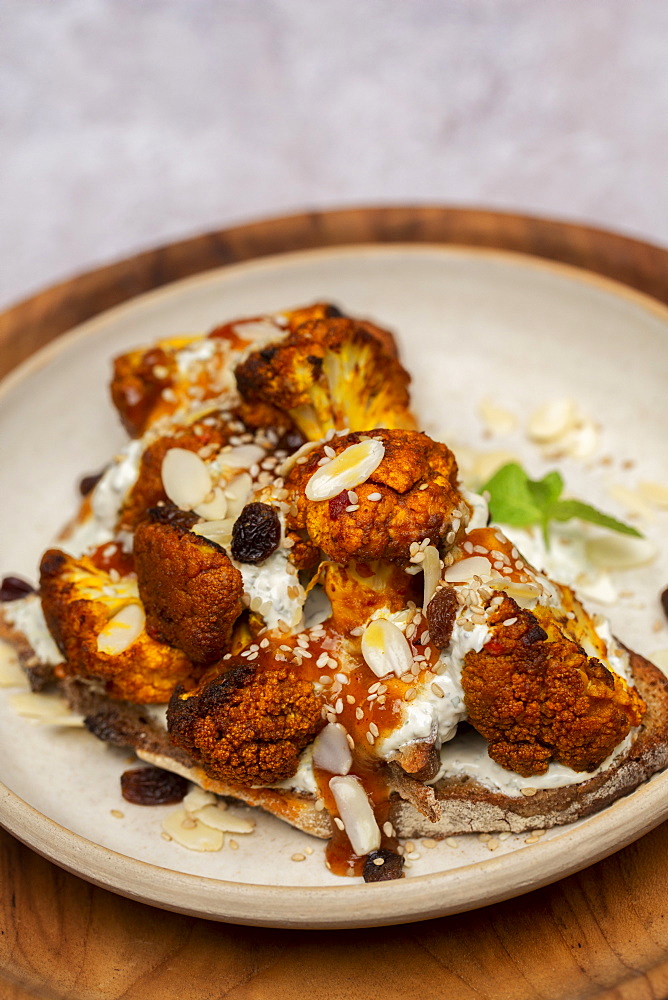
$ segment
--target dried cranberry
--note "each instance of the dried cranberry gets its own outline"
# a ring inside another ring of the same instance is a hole
[[[329,500],[328,509],[330,519],[336,521],[350,504],[348,495],[348,491],[345,490]]]
[[[174,804],[182,801],[188,790],[188,781],[180,775],[154,767],[143,767],[125,771],[121,776],[121,789],[123,798],[132,803],[145,806]]]
[[[439,648],[444,648],[449,644],[458,610],[458,603],[456,593],[453,587],[445,586],[437,590],[428,605],[427,610],[428,627],[431,644]]]
[[[663,610],[666,617],[668,620],[668,588],[664,589],[660,596],[660,599]]]
[[[363,871],[364,882],[379,882],[399,879],[403,877],[403,867],[404,861],[401,856],[385,848],[370,853],[367,857]],[[375,860],[382,860],[382,864],[375,864]]]
[[[104,473],[104,469],[98,473],[82,477],[79,483],[79,492],[82,497],[87,496],[94,488],[101,479]]]
[[[257,564],[268,558],[279,546],[281,535],[281,526],[277,512],[270,505],[259,502],[254,502],[245,506],[233,527],[231,547],[232,556],[239,562]]]
[[[35,588],[28,582],[20,578],[13,576],[4,577],[0,586],[0,602],[9,602],[21,599],[30,594],[35,592]]]

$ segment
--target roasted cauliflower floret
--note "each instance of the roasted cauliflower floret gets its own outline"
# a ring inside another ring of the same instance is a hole
[[[331,429],[367,430],[378,427],[415,428],[415,421],[409,410],[408,375],[395,356],[385,348],[380,338],[370,331],[370,326],[344,317],[308,321],[280,342],[270,344],[249,354],[236,369],[237,386],[245,400],[263,400],[288,413],[307,440],[319,440]]]
[[[339,632],[346,633],[371,619],[373,613],[381,609],[386,609],[390,612],[398,612],[406,608],[409,600],[419,601],[422,582],[419,578],[406,574],[402,567],[389,563],[358,563],[351,561],[345,566],[335,563],[328,563],[323,567],[322,576],[323,588],[332,606],[332,621]]]
[[[73,675],[104,682],[108,694],[114,698],[140,703],[167,702],[177,684],[191,688],[203,671],[193,665],[183,652],[157,642],[149,636],[144,626],[144,614],[134,577],[117,578],[98,568],[89,557],[74,558],[59,550],[50,549],[42,557],[40,589],[43,610],[50,631],[66,661],[61,668],[62,676]]]
[[[190,531],[193,519],[170,505],[151,509],[137,528],[134,538],[134,554],[139,594],[145,608],[147,633],[154,639],[182,650],[193,663],[209,664],[220,658],[228,650],[234,624],[242,610],[243,583],[241,574],[231,562],[224,549],[215,543]]]
[[[167,716],[169,733],[173,742],[187,751],[204,769],[210,777],[245,784],[271,784],[290,777],[297,771],[299,754],[314,738],[322,727],[321,704],[310,682],[288,668],[258,670],[244,659],[230,660],[225,673],[203,684],[190,695],[178,689],[171,698]]]
[[[461,525],[468,521],[469,511],[457,488],[457,465],[452,452],[444,445],[433,441],[423,433],[406,430],[377,430],[365,435],[355,433],[337,437],[308,453],[303,462],[294,464],[286,479],[285,485],[296,504],[296,513],[288,517],[288,530],[305,531],[309,539],[334,561],[345,563],[352,558],[360,561],[409,560],[411,544],[429,538],[432,544],[444,548],[451,545]],[[335,457],[367,437],[381,441],[385,449],[382,461],[364,482],[327,500],[309,500],[306,491],[309,480],[333,451]]]
[[[560,631],[549,609],[539,607],[533,612],[523,610],[508,596],[489,617],[493,635],[480,652],[467,652],[462,678],[469,721],[489,743],[489,756],[502,766],[526,777],[546,773],[550,761],[561,763],[579,772],[595,770],[625,737],[631,728],[640,724],[646,706],[637,691]]]

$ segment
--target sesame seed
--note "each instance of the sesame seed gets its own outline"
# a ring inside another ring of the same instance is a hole
[[[333,820],[338,829],[342,831],[345,829],[343,821],[338,817],[334,817]]]
[[[162,838],[167,841],[171,841],[172,839],[171,835],[167,833],[163,830],[161,833]]]
[[[357,719],[357,720],[361,720],[364,716],[364,712],[363,711],[359,706],[356,710],[355,715]]]
[[[537,790],[535,787],[527,786],[520,789],[521,793],[525,796],[530,797],[536,794]]]
[[[393,837],[395,832],[392,823],[387,820],[383,825],[382,829],[386,836]]]
[[[379,730],[377,726],[373,721],[369,725],[369,729],[372,733],[374,737],[378,737],[379,735]]]
[[[517,621],[517,617],[515,617],[508,619],[504,620],[503,625],[506,626],[510,626],[514,625]]]
[[[313,848],[311,847],[306,847],[304,850],[305,854],[310,855],[314,854],[313,853]]]
[[[385,859],[381,857],[380,857],[373,859],[372,863],[376,866],[380,867],[381,866],[385,863]]]
[[[446,838],[445,842],[449,847],[453,848],[457,848],[458,846],[458,842],[453,837],[449,837],[447,838]]]
[[[350,505],[358,505],[358,496],[356,492],[352,490],[348,490],[348,497]]]
[[[239,845],[237,841],[233,839],[230,839],[229,844],[230,849],[234,850],[238,850]]]
[[[121,811],[117,809],[114,809],[110,810],[112,816],[116,818],[124,818],[124,813]]]
[[[500,841],[504,841],[510,838],[511,834],[509,831],[504,831],[497,836]]]
[[[331,723],[335,723],[337,720],[336,715],[328,712],[325,717],[326,717],[327,721]]]
[[[358,510],[360,505],[354,504],[351,505],[347,506],[345,509],[346,512],[354,512]]]
[[[355,742],[353,738],[350,734],[346,734],[346,739],[351,750],[355,750]]]
[[[376,502],[381,500],[382,496],[379,492],[375,492],[368,495],[368,500]]]
[[[334,710],[336,714],[340,714],[343,710],[343,702],[341,698],[338,698],[335,704],[334,709]]]
[[[368,743],[372,746],[373,746],[375,742],[375,738],[374,737],[370,731],[367,731],[366,735],[366,739]]]
[[[319,680],[320,683],[326,686],[331,684],[332,683],[332,679],[328,675],[322,674],[324,675],[320,675]]]
[[[413,852],[415,849],[415,845],[413,841],[411,840],[407,840],[404,845],[405,849],[407,853]]]
[[[421,854],[417,851],[413,851],[405,856],[411,861],[415,861],[420,859],[421,858]]]
[[[320,811],[324,810],[325,806],[325,802],[323,798],[317,798],[315,803],[315,807],[316,811]]]
[[[291,856],[291,860],[295,862],[300,862],[305,860],[305,855],[301,853],[296,853]]]
[[[355,697],[351,695],[346,695],[346,702],[351,705],[356,703],[355,702]]]
[[[437,847],[438,842],[432,838],[422,838],[422,845],[426,848],[431,849]]]
[[[437,697],[441,698],[445,697],[445,693],[438,684],[435,682],[431,684],[431,690]]]
[[[425,557],[424,552],[418,551],[411,559],[411,561],[416,564],[421,563]]]
[[[404,701],[412,701],[417,695],[417,689],[410,687],[412,688],[408,688],[404,695]]]
[[[423,491],[427,489],[429,485],[428,483],[423,483],[419,488],[420,491]]]
[[[349,684],[349,678],[346,674],[340,673],[335,673],[335,679],[341,684]]]
[[[497,849],[499,845],[498,839],[492,838],[487,842],[487,850],[493,851]]]
[[[480,833],[478,836],[479,841],[480,841],[484,843],[488,842],[491,838],[491,835],[488,833]]]
[[[369,686],[368,691],[368,693],[372,693],[377,692],[380,686],[380,681],[378,681]]]

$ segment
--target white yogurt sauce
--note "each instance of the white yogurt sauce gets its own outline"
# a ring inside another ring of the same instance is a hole
[[[280,618],[293,629],[301,623],[306,594],[299,581],[298,572],[288,559],[288,551],[280,546],[276,551],[259,565],[255,565],[233,561],[243,576],[244,593],[251,603],[257,597],[263,606],[260,612],[265,619],[267,627],[271,629],[276,628]],[[295,595],[290,597],[289,590]]]
[[[31,594],[19,600],[3,603],[2,608],[2,613],[4,617],[11,626],[23,633],[41,663],[55,665],[63,662],[63,657],[56,645],[48,629],[43,613],[40,599],[37,594]]]

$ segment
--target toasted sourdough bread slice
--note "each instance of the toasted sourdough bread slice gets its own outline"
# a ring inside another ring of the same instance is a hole
[[[531,796],[513,796],[494,791],[471,778],[445,778],[430,786],[411,778],[397,764],[390,764],[393,791],[390,818],[399,836],[440,838],[463,833],[522,832],[565,824],[597,811],[630,792],[656,772],[668,765],[668,680],[656,666],[637,653],[628,650],[634,683],[647,705],[646,716],[633,744],[615,757],[607,769],[577,784],[538,790]],[[57,682],[57,688],[71,709],[82,715],[91,734],[118,747],[131,747],[142,761],[182,775],[207,790],[261,808],[309,834],[327,839],[333,830],[327,812],[315,809],[315,796],[284,788],[252,788],[212,779],[182,750],[172,744],[164,727],[146,707],[112,700],[89,684],[72,678]],[[10,627],[0,613],[0,636],[13,644],[34,688],[53,676],[49,668],[43,667],[22,633]]]

